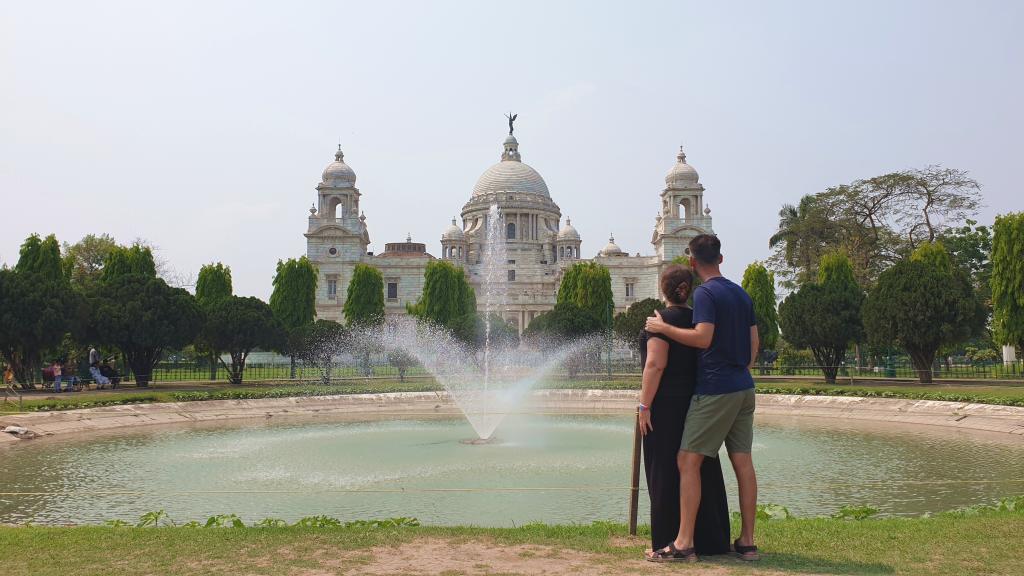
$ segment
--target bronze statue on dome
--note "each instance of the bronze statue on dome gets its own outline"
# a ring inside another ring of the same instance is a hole
[[[518,115],[510,113],[505,115],[508,119],[509,127],[509,136],[513,135],[514,128],[513,124],[516,119]]]

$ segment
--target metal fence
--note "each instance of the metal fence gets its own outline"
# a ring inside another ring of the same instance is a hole
[[[577,362],[571,368],[568,364],[558,367],[546,375],[550,380],[572,379],[639,378],[642,371],[638,356],[616,349],[610,356],[606,350],[601,354],[593,353],[583,362]],[[933,380],[1002,380],[1024,383],[1024,361],[976,363],[952,360],[936,362],[932,374]],[[350,359],[340,360],[330,365],[330,380],[422,378],[431,376],[422,366],[414,365],[402,370],[388,362],[387,355],[374,355],[368,363],[354,362]],[[159,362],[152,372],[150,382],[228,382],[230,374],[226,367],[218,363],[212,371],[209,362],[199,361]],[[318,381],[324,379],[325,369],[302,362],[296,362],[293,373],[290,363],[278,360],[269,362],[251,362],[246,364],[243,382]],[[919,375],[907,357],[891,357],[872,365],[864,364],[858,367],[852,358],[837,368],[837,380],[847,382],[858,379],[917,379]],[[755,365],[754,376],[824,378],[824,370],[813,362],[784,365],[777,361],[770,364]],[[118,367],[124,381],[131,382],[136,378],[124,365]],[[53,380],[44,376],[39,384],[46,386]],[[88,382],[88,376],[84,373],[78,376]]]

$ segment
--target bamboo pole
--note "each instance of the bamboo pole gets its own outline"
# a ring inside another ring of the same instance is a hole
[[[633,445],[629,513],[629,534],[634,537],[637,533],[639,489],[640,459],[641,451],[641,435],[639,415],[639,406],[635,415],[634,440]]]

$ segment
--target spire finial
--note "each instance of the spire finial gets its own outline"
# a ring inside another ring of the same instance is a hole
[[[407,233],[407,237],[406,241],[407,243],[411,243],[412,241],[411,237],[411,233]]]
[[[679,150],[679,154],[678,152],[677,158],[679,162],[685,162],[686,160],[686,156],[682,145],[680,145]]]
[[[457,221],[455,217],[453,217],[451,221],[451,224],[454,226],[456,226],[456,223]]]
[[[341,148],[341,144],[339,140],[338,147],[338,148],[335,154],[335,157],[336,161],[343,161],[344,155]]]

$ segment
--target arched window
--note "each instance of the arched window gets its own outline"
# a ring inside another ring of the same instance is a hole
[[[560,258],[564,258],[565,256],[565,248],[564,246],[559,248],[559,256]]]
[[[507,236],[506,234],[507,239],[516,239],[516,227],[515,223],[511,222],[507,224],[506,228]]]

